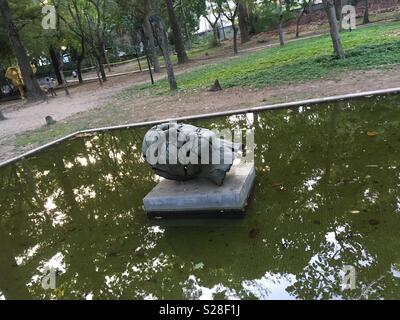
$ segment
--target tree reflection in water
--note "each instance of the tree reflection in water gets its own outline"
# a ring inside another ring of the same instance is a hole
[[[216,129],[246,127],[255,129],[257,182],[247,217],[238,221],[199,221],[158,224],[148,221],[142,208],[142,199],[158,181],[140,157],[142,139],[147,128],[115,131],[107,133],[78,137],[0,170],[0,298],[12,299],[35,298],[77,299],[116,298],[128,299],[175,298],[315,299],[400,298],[400,162],[400,113],[398,96],[362,99],[358,101],[226,117],[192,122],[196,125]],[[353,265],[357,271],[357,290],[340,290],[343,265]],[[56,290],[44,290],[41,285],[44,267],[50,264],[58,269]]]

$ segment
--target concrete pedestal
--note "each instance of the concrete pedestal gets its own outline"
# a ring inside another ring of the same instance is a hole
[[[150,218],[187,218],[220,217],[243,216],[246,208],[248,199],[253,187],[255,180],[255,169],[253,164],[241,164],[234,165],[228,173],[222,186],[218,186],[205,179],[198,179],[181,182],[169,180],[162,180],[143,200],[144,204],[144,208]]]

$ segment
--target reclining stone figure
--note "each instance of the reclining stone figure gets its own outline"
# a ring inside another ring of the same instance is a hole
[[[208,129],[200,128],[191,125],[171,123],[165,123],[153,127],[145,135],[142,147],[142,154],[144,159],[149,163],[156,174],[170,180],[184,181],[196,178],[205,178],[220,186],[223,182],[227,173],[233,164],[241,145],[236,143],[218,138],[216,134]]]

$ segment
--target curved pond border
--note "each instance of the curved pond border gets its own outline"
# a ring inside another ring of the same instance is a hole
[[[254,113],[270,110],[282,109],[308,105],[312,105],[329,102],[348,100],[358,98],[364,98],[382,95],[386,95],[400,93],[400,87],[393,88],[349,94],[319,98],[283,103],[246,108],[213,113],[174,118],[170,118],[159,120],[129,124],[91,129],[77,131],[36,148],[33,149],[23,154],[0,163],[0,168],[25,158],[41,151],[47,148],[81,134],[124,129],[147,126],[151,126],[165,122],[173,122],[209,118],[239,114]]]

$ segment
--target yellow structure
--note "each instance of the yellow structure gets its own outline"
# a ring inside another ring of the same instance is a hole
[[[15,67],[9,67],[6,72],[5,77],[10,80],[13,86],[19,90],[21,98],[25,100],[25,94],[23,78],[19,67]],[[37,67],[33,64],[31,64],[32,70],[35,75],[37,71]]]

